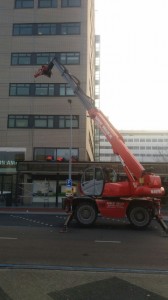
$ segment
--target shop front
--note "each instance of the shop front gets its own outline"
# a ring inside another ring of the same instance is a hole
[[[17,205],[27,207],[62,207],[62,198],[66,197],[68,186],[67,188],[67,183],[69,166],[68,162],[61,163],[57,162],[20,162],[17,166],[18,175],[17,194]],[[73,194],[79,193],[78,185],[79,187],[80,178],[79,169],[72,171],[72,188]]]
[[[11,206],[15,205],[16,201],[17,185],[17,164],[19,160],[24,160],[25,154],[25,149],[21,148],[2,148],[1,146],[0,151],[0,207]]]

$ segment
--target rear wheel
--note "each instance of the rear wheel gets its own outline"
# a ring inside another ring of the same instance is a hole
[[[75,216],[76,219],[79,224],[86,227],[92,226],[96,220],[97,216],[97,210],[95,206],[91,203],[81,203],[76,207]]]
[[[128,218],[132,226],[137,229],[145,229],[150,223],[152,219],[152,216],[150,210],[148,210],[148,208],[141,206],[135,206],[131,208],[130,207],[128,214]]]

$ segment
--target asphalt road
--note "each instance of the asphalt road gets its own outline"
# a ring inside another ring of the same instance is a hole
[[[0,232],[1,248],[0,263],[13,264],[41,264],[73,266],[96,267],[107,268],[112,267],[120,268],[161,269],[168,270],[168,238],[164,237],[162,230],[159,225],[154,220],[147,230],[139,231],[131,229],[127,221],[115,221],[99,218],[93,228],[80,228],[75,221],[72,222],[67,233],[61,233],[65,219],[63,215],[57,215],[7,214],[0,214]]]
[[[99,218],[94,227],[86,229],[79,227],[75,221],[72,222],[67,233],[61,233],[65,219],[63,215],[17,214],[0,214],[0,300],[18,300],[22,299],[41,300],[93,300],[97,299],[132,300],[163,300],[168,299],[168,238],[164,236],[163,232],[158,223],[153,221],[147,230],[143,231],[132,230],[126,220],[120,221],[110,220]]]

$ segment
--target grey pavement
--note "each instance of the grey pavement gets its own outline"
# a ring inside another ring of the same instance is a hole
[[[17,269],[8,269],[0,269],[0,300],[98,300],[96,299],[105,300],[143,300],[147,299],[154,300],[163,300],[168,299],[168,274],[154,274],[143,273],[139,274],[132,272],[123,273],[118,272],[76,271],[59,270]]]

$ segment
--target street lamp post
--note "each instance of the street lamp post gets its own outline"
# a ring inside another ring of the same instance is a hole
[[[70,99],[68,99],[68,101],[70,109],[70,139],[69,154],[69,179],[71,183],[72,180],[72,100]]]

